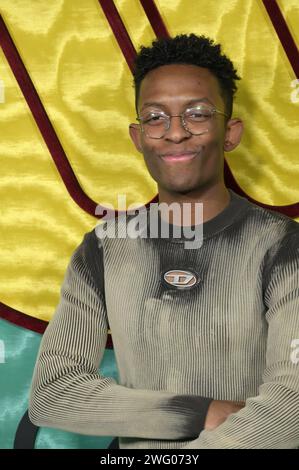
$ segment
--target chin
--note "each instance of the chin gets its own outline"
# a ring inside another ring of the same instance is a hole
[[[164,188],[169,192],[174,193],[178,193],[184,195],[197,190],[201,185],[200,183],[194,184],[184,182],[183,184],[183,182],[179,184],[178,183],[168,184],[170,185],[165,185]]]

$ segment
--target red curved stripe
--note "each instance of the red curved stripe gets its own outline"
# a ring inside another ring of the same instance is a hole
[[[163,21],[159,11],[154,1],[152,0],[140,0],[140,2],[148,18],[152,28],[155,34],[158,38],[167,37],[165,38],[170,37],[170,36],[166,27],[166,26]]]
[[[120,16],[114,4],[113,0],[98,0],[103,11],[112,30],[122,52],[132,73],[134,64],[134,60],[136,56],[136,51],[128,33]]]
[[[0,43],[7,60],[17,81],[39,129],[65,185],[66,188],[73,200],[84,210],[91,215],[95,216],[95,211],[97,204],[90,198],[85,193],[82,189],[76,177],[50,120],[29,75],[25,67],[14,43],[2,17],[0,13]]]
[[[42,334],[45,330],[48,324],[48,322],[32,317],[21,312],[0,302],[0,317],[13,323],[24,328],[29,329],[35,332]]]
[[[0,44],[8,62],[34,118],[37,125],[48,148],[55,164],[69,194],[79,207],[89,214],[100,219],[103,215],[96,215],[96,206],[105,208],[99,205],[88,196],[82,189],[70,164],[63,148],[42,103],[31,79],[13,41],[2,17],[0,13]],[[147,205],[157,200],[155,196]],[[126,47],[130,48],[126,40]],[[130,57],[133,57],[131,50]],[[115,211],[116,215],[119,211]]]
[[[287,24],[281,12],[276,0],[263,0],[264,6],[269,16],[278,36],[292,67],[297,78],[299,78],[299,51],[293,38],[291,34]]]
[[[224,174],[225,184],[230,188],[241,196],[246,198],[253,203],[262,207],[266,209],[275,211],[283,214],[289,217],[294,218],[299,216],[299,203],[295,203],[290,205],[279,206],[269,205],[256,200],[246,194],[244,190],[239,186],[232,173],[225,159],[224,164]]]

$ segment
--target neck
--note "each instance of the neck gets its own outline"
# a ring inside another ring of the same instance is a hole
[[[197,208],[196,203],[203,203],[203,223],[215,217],[227,207],[230,201],[230,195],[228,190],[223,181],[220,181],[209,187],[199,188],[197,190],[186,193],[171,192],[159,187],[159,203],[165,203],[169,205],[173,203],[178,203],[181,205],[184,203],[189,203],[190,211],[190,215],[188,219],[191,223],[191,225],[195,225],[197,220],[196,213]],[[168,223],[175,223],[172,212],[169,212],[169,218]]]

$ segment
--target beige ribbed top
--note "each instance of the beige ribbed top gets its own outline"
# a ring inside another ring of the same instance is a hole
[[[223,212],[203,225],[204,241],[199,249],[185,249],[183,240],[168,238],[98,239],[95,231],[88,234],[72,256],[61,291],[61,299],[54,317],[44,334],[33,380],[29,412],[31,420],[39,426],[48,426],[85,434],[120,437],[120,448],[293,448],[299,446],[299,355],[295,350],[299,345],[299,225],[289,218],[256,206],[231,191],[231,202]],[[207,408],[211,399],[246,401],[246,406],[213,431],[202,431]],[[103,356],[109,325],[111,329],[119,375],[119,383],[98,373],[98,367]],[[183,270],[193,273],[198,280],[189,290],[165,284],[164,275],[168,270]]]

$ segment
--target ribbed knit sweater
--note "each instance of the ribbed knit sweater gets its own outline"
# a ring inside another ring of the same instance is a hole
[[[119,437],[120,448],[193,449],[218,448],[294,448],[299,446],[299,355],[297,351],[299,338],[299,227],[296,222],[280,214],[262,209],[230,191],[230,203],[220,214],[203,224],[203,245],[197,249],[185,249],[183,239],[167,238],[98,238],[95,230],[87,234],[72,256],[61,291],[61,299],[56,312],[43,337],[33,379],[29,413],[31,419],[36,425],[53,427],[84,434]],[[210,399],[246,401],[246,406],[212,431],[202,430]],[[102,376],[98,371],[104,351],[109,326],[111,330],[119,376],[118,383],[112,378]],[[165,273],[172,270],[183,270],[193,273],[197,280],[193,287],[185,289],[165,283]]]

